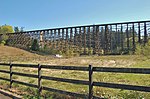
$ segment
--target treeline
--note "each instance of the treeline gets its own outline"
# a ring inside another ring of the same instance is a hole
[[[0,26],[0,45],[7,45],[8,39],[9,37],[5,34],[10,33],[19,32],[23,32],[24,27],[18,28],[20,27],[16,27],[12,28],[14,27],[10,25],[5,25],[7,24]]]
[[[4,25],[0,26],[0,45],[5,45],[7,43],[8,37],[6,34],[7,33],[13,33],[14,31],[12,26],[8,25]]]

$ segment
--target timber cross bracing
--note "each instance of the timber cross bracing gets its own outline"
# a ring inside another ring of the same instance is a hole
[[[26,49],[30,46],[33,39],[38,39],[39,42],[41,47],[45,46],[45,45],[56,50],[63,51],[61,52],[68,50],[72,50],[81,54],[118,54],[125,53],[131,51],[135,52],[135,48],[137,43],[144,44],[147,42],[150,37],[150,21],[136,21],[138,22],[133,22],[115,23],[107,24],[91,25],[83,26],[69,27],[59,28],[40,30],[28,31],[17,33],[8,33],[9,37],[8,41],[9,45],[17,47]]]

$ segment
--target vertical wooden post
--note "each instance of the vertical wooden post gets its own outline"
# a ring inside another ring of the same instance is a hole
[[[38,64],[38,93],[39,97],[42,89],[41,84],[41,66],[42,65]]]
[[[10,88],[12,88],[12,64],[10,60]]]
[[[66,37],[65,48],[66,48],[65,51],[69,50],[68,49],[68,28],[66,28]]]
[[[69,44],[69,48],[73,48],[73,28],[70,28],[70,38],[69,42],[70,40]]]
[[[64,53],[64,44],[65,46],[64,42],[65,44],[64,33],[64,29],[62,29],[62,35],[61,48]]]
[[[86,53],[86,27],[83,27],[84,39],[84,56]]]
[[[79,51],[81,55],[82,53],[82,27],[80,27],[79,30]]]
[[[123,42],[124,44],[124,38],[123,31],[123,27],[121,23],[121,49],[123,52],[124,46]]]
[[[100,49],[99,44],[99,26],[96,26],[95,35],[95,52],[96,54],[99,53],[99,47]]]
[[[77,50],[77,28],[75,28],[74,40],[75,50]]]
[[[88,40],[89,44],[88,42],[89,45],[89,49],[87,50],[91,50],[91,34],[90,27],[88,27]]]
[[[128,27],[128,23],[127,25],[127,29],[126,33],[127,37],[127,48],[129,52],[129,34]]]
[[[57,46],[56,33],[56,29],[52,30],[54,31],[54,46],[55,50],[57,47],[55,46]]]
[[[140,27],[140,23],[138,23],[138,42],[141,43],[141,34]]]
[[[105,42],[104,45],[104,55],[109,54],[107,53],[108,51],[108,25],[105,25],[105,30],[104,39],[105,37],[104,42]]]
[[[58,29],[58,33],[57,37],[58,41],[57,42],[57,47],[59,51],[61,47],[60,46],[60,40],[61,42],[60,37],[61,39],[60,34],[60,29]]]
[[[119,27],[116,28],[118,28],[117,33],[117,45],[120,50],[121,44],[120,45],[121,42],[121,38],[120,40],[121,37],[120,36],[121,32]],[[119,25],[118,24],[118,26],[119,26]]]
[[[112,25],[110,25],[110,53],[111,51],[112,53],[113,43],[112,40],[113,42],[112,37]]]
[[[53,37],[52,30],[50,30],[50,47],[53,48]]]
[[[147,28],[146,30],[147,26],[146,28],[146,22],[144,22],[144,46],[147,42]]]
[[[115,37],[115,41],[116,45],[115,46],[115,50],[117,50],[118,44],[118,28],[116,23],[116,30]]]
[[[132,38],[133,40],[132,45],[133,43],[132,49],[133,47],[133,54],[135,50],[135,39],[134,26],[134,22],[132,27],[133,29],[132,28],[133,34],[133,38]]]
[[[93,97],[93,80],[92,79],[93,69],[92,65],[89,65],[89,95],[88,99],[92,99]]]
[[[95,25],[93,25],[93,33],[92,37],[93,35],[92,40],[92,44],[93,50],[93,54],[96,54],[95,47],[96,49],[95,44]]]

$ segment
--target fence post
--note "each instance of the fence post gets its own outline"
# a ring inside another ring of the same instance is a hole
[[[38,64],[38,93],[39,97],[42,89],[41,84],[41,66],[42,65]]]
[[[89,95],[88,99],[92,99],[93,97],[93,83],[92,79],[93,69],[92,65],[89,65]]]
[[[10,89],[12,86],[12,64],[10,60]]]

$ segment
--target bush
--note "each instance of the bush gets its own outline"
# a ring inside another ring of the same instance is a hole
[[[6,43],[4,40],[0,42],[0,45],[5,45]]]
[[[149,60],[150,58],[150,51],[149,53],[150,49],[150,40],[144,45],[140,44],[142,45],[138,44],[136,47],[136,53],[135,51],[136,55],[142,55],[148,58]]]
[[[31,50],[35,51],[39,51],[39,44],[37,39],[34,39],[31,46]]]
[[[45,54],[53,55],[56,54],[62,54],[61,51],[55,50],[54,48],[50,48],[48,45],[44,45],[44,47],[42,49],[41,47],[39,51]]]
[[[3,34],[0,38],[0,43],[1,45],[5,45],[7,40],[8,40],[8,36],[5,34]]]
[[[64,56],[70,57],[75,56],[79,56],[80,54],[80,52],[75,50],[74,49],[70,47],[71,48],[65,48],[67,49],[63,52],[62,52]]]
[[[90,55],[94,54],[93,53],[93,49],[91,48],[89,48],[88,53]]]

